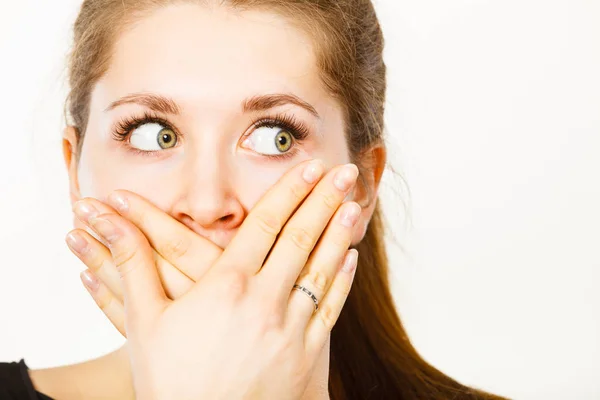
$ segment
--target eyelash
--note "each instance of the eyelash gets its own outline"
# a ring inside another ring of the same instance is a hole
[[[295,144],[301,144],[310,134],[308,127],[294,116],[280,113],[270,116],[258,118],[252,121],[253,130],[262,127],[274,128],[279,127],[290,133],[294,139]],[[136,116],[126,117],[118,121],[113,129],[113,138],[120,142],[125,142],[130,136],[132,131],[136,129],[140,126],[149,123],[157,123],[171,130],[175,133],[177,141],[181,140],[182,135],[165,119],[151,112],[146,111],[140,116]],[[295,148],[279,155],[262,155],[269,158],[282,160],[293,157],[297,153],[297,148]],[[156,156],[165,150],[158,150],[146,151],[129,146],[128,150],[132,151],[136,154],[147,156]],[[252,132],[245,135],[242,140],[252,134]]]

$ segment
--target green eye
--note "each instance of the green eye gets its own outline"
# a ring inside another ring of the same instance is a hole
[[[247,147],[260,154],[276,156],[292,152],[295,143],[295,138],[293,134],[281,127],[275,126],[263,126],[256,129],[244,142]]]
[[[131,146],[137,149],[145,151],[156,151],[168,149],[174,147],[177,143],[177,136],[174,131],[158,123],[152,122],[154,123],[146,123],[139,126],[139,127],[132,131],[130,138],[130,142]]]
[[[171,130],[167,128],[163,128],[158,134],[157,141],[159,145],[162,149],[167,149],[175,146],[175,145],[177,141],[176,134]]]
[[[275,140],[275,144],[277,148],[280,152],[287,152],[290,148],[292,145],[292,136],[289,132],[285,131],[281,131],[276,135]]]

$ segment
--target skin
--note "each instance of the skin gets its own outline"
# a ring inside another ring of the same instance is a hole
[[[361,208],[351,201],[338,208],[352,186],[358,172],[353,165],[335,168],[313,188],[320,172],[307,181],[306,172],[323,171],[321,163],[303,163],[289,171],[254,207],[230,244],[213,262],[204,263],[206,257],[195,257],[195,264],[189,254],[204,254],[202,242],[192,240],[199,237],[177,228],[165,214],[147,207],[132,192],[118,191],[109,195],[109,203],[118,209],[118,213],[97,213],[97,218],[82,212],[82,204],[98,203],[89,199],[76,203],[75,213],[107,241],[109,258],[101,256],[105,247],[90,236],[86,246],[72,246],[73,251],[93,270],[97,264],[91,260],[101,258],[114,262],[120,273],[124,291],[126,328],[137,392],[143,398],[238,398],[261,399],[327,398],[327,373],[313,374],[312,369],[317,356],[326,356],[322,351],[350,289],[356,264],[356,250],[347,251]],[[152,268],[156,258],[144,236],[157,237],[149,226],[157,224],[170,232],[164,237],[178,237],[181,244],[175,252],[153,240],[159,256],[183,272],[200,263],[205,270],[196,284],[174,302],[168,301]],[[318,310],[290,286],[296,281],[312,290],[321,301]],[[315,397],[306,397],[305,387],[312,374],[312,388],[322,388]],[[193,379],[186,378],[193,370]],[[98,291],[92,290],[96,300]],[[152,388],[144,385],[152,381]],[[109,220],[115,228],[107,226]]]
[[[95,86],[92,93],[89,122],[79,163],[75,163],[74,150],[78,147],[74,127],[65,129],[63,149],[70,180],[70,196],[73,204],[84,198],[99,199],[98,208],[109,202],[108,195],[118,189],[125,189],[136,194],[213,246],[216,255],[227,248],[250,211],[270,188],[295,165],[314,158],[322,160],[326,170],[350,161],[343,129],[342,108],[325,90],[320,81],[314,53],[309,37],[278,15],[258,11],[234,12],[221,7],[211,8],[183,4],[159,9],[123,33],[118,40],[108,71]],[[37,389],[59,399],[82,398],[134,398],[126,346],[112,353],[86,363],[30,372]],[[133,93],[151,93],[172,99],[179,108],[179,114],[157,113],[184,135],[175,146],[151,156],[134,153],[125,143],[112,139],[112,128],[117,121],[148,111],[147,107],[138,103],[123,104],[106,111],[110,104]],[[243,141],[253,130],[252,121],[275,114],[290,115],[308,127],[310,134],[302,143],[295,144],[293,156],[282,160],[269,158]],[[375,205],[365,193],[376,193],[386,156],[381,147],[374,147],[362,155],[373,167],[363,171],[368,188],[357,185],[346,196],[363,206],[350,240],[354,245],[362,239]],[[243,101],[253,96],[277,93],[292,94],[314,108],[319,117],[297,105],[287,103],[267,110],[242,112]],[[327,341],[317,364],[315,375],[327,377],[329,345]],[[105,244],[105,240],[79,218],[74,218],[74,227],[88,232],[90,236]],[[317,398],[315,387],[324,385],[322,381],[310,383],[304,398]],[[169,294],[168,280],[162,275],[165,291]],[[63,385],[64,381],[77,382],[74,386]],[[153,232],[144,232],[150,238]]]

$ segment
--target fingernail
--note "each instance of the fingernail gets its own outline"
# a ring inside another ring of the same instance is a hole
[[[98,213],[97,209],[88,203],[84,200],[80,200],[74,204],[73,209],[74,212],[79,219],[85,222],[88,222],[90,218],[95,217]]]
[[[315,182],[322,176],[323,172],[323,163],[319,160],[312,160],[304,169],[303,174],[303,178],[306,182],[311,184]]]
[[[100,217],[94,217],[89,220],[90,224],[94,229],[96,231],[109,242],[111,242],[117,239],[120,233],[113,223],[106,218]]]
[[[335,187],[344,192],[348,190],[353,185],[356,180],[358,176],[358,168],[353,164],[347,164],[339,170],[336,174],[334,179],[334,183]]]
[[[352,272],[356,269],[358,257],[358,252],[356,249],[352,249],[347,252],[342,268],[342,271],[347,273],[351,273]]]
[[[94,292],[98,289],[100,284],[98,280],[94,274],[90,271],[88,270],[84,270],[80,275],[82,281],[89,290]]]
[[[347,203],[344,207],[344,209],[341,214],[341,219],[340,221],[342,225],[351,228],[355,226],[358,221],[361,210],[361,208],[358,204],[354,203]]]
[[[79,254],[83,254],[87,247],[87,241],[79,234],[75,232],[70,232],[66,237],[66,241],[70,248],[75,252]]]
[[[109,195],[107,199],[110,205],[114,207],[117,210],[121,212],[126,212],[128,209],[128,205],[129,207],[127,200],[124,195],[121,194],[116,192],[114,192]]]

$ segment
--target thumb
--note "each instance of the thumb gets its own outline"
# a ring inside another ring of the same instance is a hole
[[[105,239],[109,247],[114,262],[119,272],[123,288],[123,295],[126,317],[126,328],[129,332],[131,325],[137,325],[146,321],[153,321],[165,307],[168,301],[160,280],[156,267],[152,249],[147,239],[136,226],[121,216],[112,213],[103,214],[89,220],[90,224],[95,231]]]

